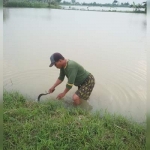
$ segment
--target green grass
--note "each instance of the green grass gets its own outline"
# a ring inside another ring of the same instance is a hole
[[[16,0],[12,1],[9,1],[4,4],[4,7],[20,7],[35,8],[49,8],[47,7],[52,8],[57,8],[55,9],[62,8],[60,6],[56,4],[51,4],[49,7],[48,3],[36,2],[37,1],[33,2],[30,2],[26,0],[22,1]]]
[[[30,101],[20,94],[16,92],[9,92],[5,91],[3,95],[4,102],[3,105],[3,130],[4,128],[3,137],[3,149],[6,150],[108,150],[145,150],[146,140],[146,131],[145,127],[133,122],[131,122],[124,118],[120,116],[110,115],[109,113],[105,113],[101,118],[99,113],[92,114],[89,112],[78,107],[71,107],[65,108],[62,101],[51,100],[40,103]]]

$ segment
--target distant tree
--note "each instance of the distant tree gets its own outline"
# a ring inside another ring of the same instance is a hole
[[[60,0],[54,0],[58,3],[60,3],[62,1]]]
[[[147,13],[147,1],[145,2],[143,2],[143,6],[145,9],[145,13]]]
[[[76,5],[80,5],[80,3],[78,2],[76,2]]]
[[[5,5],[8,1],[9,3],[9,0],[3,0],[3,4]]]
[[[144,7],[145,9],[145,13],[147,13],[147,2],[143,2],[144,5],[140,4],[138,4],[136,5],[134,1],[132,5],[129,6],[135,9],[133,10],[135,11],[139,11],[141,10],[139,9]]]
[[[93,6],[96,6],[96,2],[93,2]]]
[[[48,0],[47,3],[48,1],[48,6],[50,7],[52,0]]]
[[[48,8],[49,7],[52,5],[56,5],[57,1],[55,0],[47,0],[48,4]]]
[[[66,5],[71,3],[69,2],[63,1],[63,4],[67,4]]]
[[[70,1],[74,4],[76,1],[77,0],[72,0]]]
[[[118,5],[118,1],[116,0],[114,0],[112,4],[113,5]]]
[[[118,2],[119,1],[115,0],[113,2],[113,4],[117,4]]]
[[[83,2],[82,5],[87,5],[87,3]]]
[[[128,2],[123,4],[126,6],[129,6],[130,4]]]

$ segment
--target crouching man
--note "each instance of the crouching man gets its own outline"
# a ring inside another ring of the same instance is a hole
[[[90,96],[95,84],[95,80],[92,74],[85,70],[81,65],[76,62],[72,60],[66,59],[59,53],[55,53],[51,55],[50,59],[51,63],[49,66],[52,67],[54,64],[56,68],[60,69],[60,73],[58,78],[56,82],[54,84],[49,90],[49,93],[52,93],[59,84],[61,84],[64,79],[65,75],[68,79],[68,84],[67,82],[66,87],[63,92],[58,95],[57,98],[58,99],[59,99],[63,98],[66,94],[72,87],[74,85],[78,87],[78,89],[74,94],[72,98],[75,105],[79,105],[81,103],[81,99],[87,100]]]

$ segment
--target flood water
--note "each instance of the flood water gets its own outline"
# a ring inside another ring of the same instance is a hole
[[[52,53],[59,52],[69,59],[74,60],[82,65],[87,70],[95,76],[96,84],[89,100],[87,101],[83,101],[82,106],[86,108],[87,106],[92,111],[103,109],[113,113],[117,113],[130,118],[131,116],[135,121],[142,122],[146,121],[146,51],[145,47],[146,37],[146,18],[145,14],[102,12],[82,11],[45,9],[23,8],[4,8],[4,20],[3,29],[4,35],[3,44],[4,48],[3,57],[3,88],[7,90],[16,90],[29,97],[34,100],[35,100],[40,93],[45,93],[54,83],[58,77],[59,70],[54,67],[49,68],[50,61],[49,58]],[[56,88],[55,92],[50,95],[42,97],[41,101],[45,98],[54,98],[64,90],[67,79],[60,85]],[[65,97],[63,101],[71,102],[73,93],[77,90],[77,87],[73,87]]]

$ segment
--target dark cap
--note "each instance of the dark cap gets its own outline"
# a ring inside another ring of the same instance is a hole
[[[50,63],[49,67],[52,67],[55,63],[61,59],[65,59],[64,58],[60,53],[56,53],[52,54],[50,58],[51,64]]]

